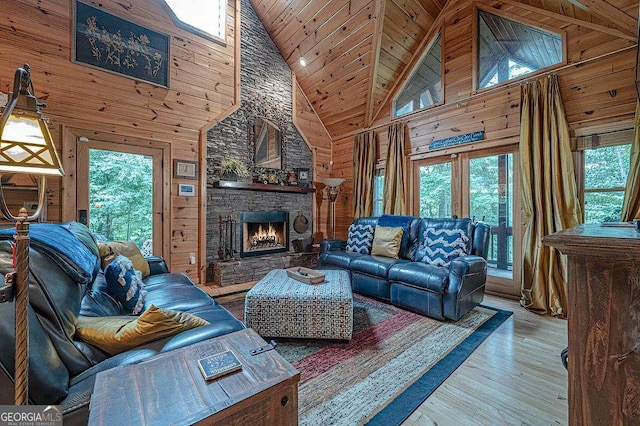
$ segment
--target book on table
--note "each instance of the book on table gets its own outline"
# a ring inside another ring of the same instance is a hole
[[[231,350],[227,350],[198,360],[198,364],[201,372],[206,380],[212,380],[227,374],[242,369],[242,364]]]

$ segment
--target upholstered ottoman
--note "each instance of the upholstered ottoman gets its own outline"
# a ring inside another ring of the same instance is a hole
[[[289,278],[285,270],[272,270],[247,293],[245,301],[245,324],[262,336],[269,337],[334,339],[347,340],[351,339],[353,324],[353,300],[349,272],[342,270],[331,270],[323,271],[326,275],[325,282],[318,284],[308,284]]]

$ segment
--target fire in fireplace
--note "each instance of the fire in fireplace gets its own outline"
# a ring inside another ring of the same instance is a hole
[[[289,251],[289,238],[288,234],[289,224],[289,216],[287,211],[255,211],[253,212],[242,212],[240,215],[240,229],[241,233],[240,256],[243,257],[255,256]]]

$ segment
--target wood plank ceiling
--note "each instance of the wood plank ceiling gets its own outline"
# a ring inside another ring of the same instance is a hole
[[[298,82],[333,139],[368,127],[402,83],[399,78],[403,72],[422,52],[418,52],[426,37],[433,38],[441,25],[441,14],[448,4],[460,2],[453,0],[250,0],[253,6],[282,55],[296,75]],[[539,11],[593,24],[630,36],[635,36],[637,26],[638,0],[480,0],[475,2],[496,8],[507,6]],[[300,64],[300,57],[305,57],[306,67]]]

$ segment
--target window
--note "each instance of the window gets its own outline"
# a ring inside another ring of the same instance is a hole
[[[584,150],[584,213],[585,223],[599,223],[605,221],[620,221],[626,183],[630,162],[631,144],[623,144],[625,145],[608,146]]]
[[[214,37],[218,39],[225,40],[226,8],[226,2],[222,0],[164,0],[170,9],[177,24],[189,30],[209,38]]]
[[[513,153],[470,158],[469,162],[469,205],[470,216],[476,220],[480,220],[488,224],[491,228],[488,259],[487,260],[489,268],[506,271],[511,271],[513,267]]]
[[[539,70],[563,62],[563,45],[562,37],[558,34],[514,21],[480,10],[478,10],[478,32],[477,36],[478,48],[478,88],[480,89],[492,86]]]
[[[384,182],[384,169],[377,169],[376,174],[374,178],[374,183],[373,206],[373,216],[381,216],[383,213],[383,204]]]
[[[439,33],[432,42],[420,64],[414,70],[411,76],[397,97],[394,102],[394,112],[395,116],[401,115],[443,102],[442,75],[441,40]]]
[[[433,218],[444,217],[451,217],[452,213],[452,164],[449,160],[448,162],[421,165],[418,169],[419,189],[419,195],[418,204],[420,217],[429,217]]]

